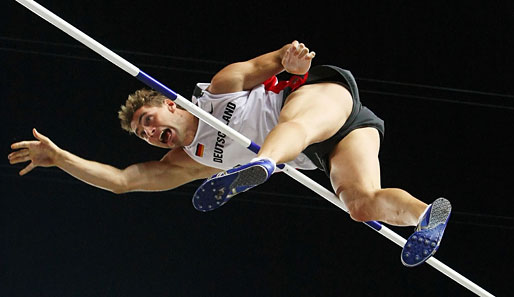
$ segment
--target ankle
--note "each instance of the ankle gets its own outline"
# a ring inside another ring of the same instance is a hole
[[[423,212],[421,214],[418,218],[417,223],[417,225],[421,225],[420,224],[425,216],[427,212],[432,204],[428,204],[430,205],[427,205]]]
[[[276,163],[273,159],[266,157],[257,157],[253,158],[250,162],[254,162],[262,160],[267,160],[272,163],[274,167],[276,167]]]

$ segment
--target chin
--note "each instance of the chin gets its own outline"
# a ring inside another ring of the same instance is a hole
[[[153,146],[161,148],[170,149],[169,145],[161,143],[156,143],[158,144],[150,144]]]

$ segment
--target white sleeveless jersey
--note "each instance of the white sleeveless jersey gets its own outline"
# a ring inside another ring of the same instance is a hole
[[[261,147],[266,136],[277,123],[282,104],[282,91],[278,94],[270,91],[266,91],[264,85],[259,85],[250,91],[242,91],[225,94],[212,94],[207,91],[208,83],[200,83],[196,84],[204,91],[200,98],[193,97],[192,102],[215,117],[253,141]],[[253,152],[228,137],[200,120],[194,140],[190,145],[184,147],[185,152],[194,160],[204,165],[225,170],[247,163],[256,156]],[[297,169],[316,169],[315,165],[303,153],[288,164]]]

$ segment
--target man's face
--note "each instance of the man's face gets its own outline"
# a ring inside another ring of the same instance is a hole
[[[170,100],[166,100],[161,106],[144,106],[140,108],[134,113],[131,124],[131,128],[136,135],[150,144],[159,147],[171,149],[178,147],[184,146],[185,128],[184,118],[176,106],[174,102]]]

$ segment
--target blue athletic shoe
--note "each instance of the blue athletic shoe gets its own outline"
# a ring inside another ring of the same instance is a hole
[[[217,174],[206,180],[196,191],[192,201],[195,209],[205,212],[213,210],[225,204],[229,199],[238,194],[265,182],[271,176],[275,169],[275,164],[271,161],[267,159],[261,159]]]
[[[438,198],[429,206],[423,217],[417,227],[415,232],[409,237],[402,251],[401,258],[403,264],[409,267],[413,267],[423,263],[437,251],[451,213],[451,205],[449,201],[444,198]]]

